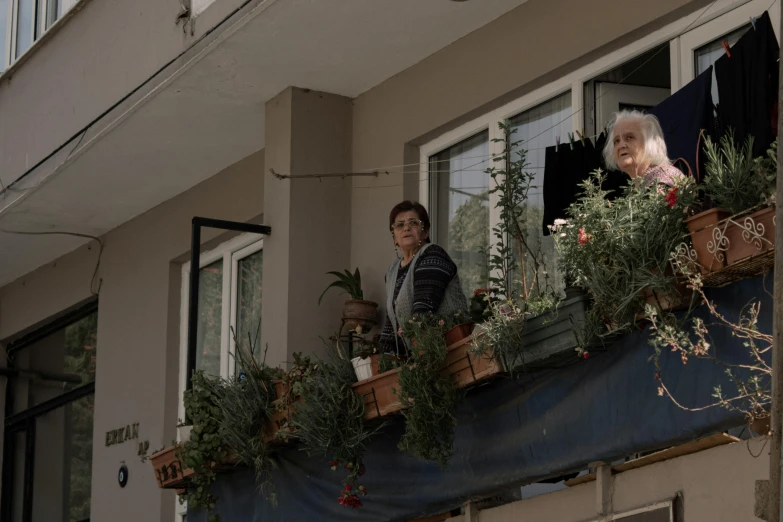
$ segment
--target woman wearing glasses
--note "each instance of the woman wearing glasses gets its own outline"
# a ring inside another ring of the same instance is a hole
[[[390,213],[389,223],[397,258],[391,265],[385,278],[387,297],[386,305],[387,316],[380,340],[382,351],[406,358],[408,351],[405,339],[397,334],[402,324],[415,314],[431,312],[450,316],[458,311],[467,310],[467,302],[461,288],[456,266],[444,249],[429,241],[430,221],[426,209],[418,202],[404,201],[394,206]]]

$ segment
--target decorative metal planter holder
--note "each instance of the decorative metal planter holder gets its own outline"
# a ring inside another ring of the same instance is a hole
[[[699,269],[703,274],[703,284],[707,287],[716,287],[725,285],[735,281],[765,273],[774,266],[776,215],[774,206],[755,211],[751,210],[724,219],[711,228],[709,235],[691,233],[692,246],[685,242],[678,246],[674,255],[695,269]],[[706,260],[703,253],[706,249],[710,256]]]

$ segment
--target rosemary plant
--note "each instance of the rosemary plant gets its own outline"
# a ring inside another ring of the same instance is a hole
[[[255,471],[256,482],[259,489],[274,506],[276,502],[272,473],[276,466],[275,461],[269,456],[269,449],[262,433],[265,423],[270,417],[273,410],[272,402],[275,398],[274,386],[272,382],[276,375],[275,371],[255,359],[252,352],[238,344],[236,353],[237,375],[221,383],[221,390],[218,404],[222,413],[220,425],[220,432],[223,443],[235,452],[238,463],[248,466]]]
[[[359,494],[366,494],[364,487],[357,482],[364,473],[363,455],[368,441],[383,426],[368,427],[364,420],[364,398],[356,394],[352,386],[357,380],[352,364],[347,360],[334,357],[330,361],[318,363],[319,369],[303,387],[302,394],[304,401],[298,405],[292,422],[303,448],[308,454],[331,458],[329,465],[334,472],[341,466],[347,470],[341,504],[352,507],[360,507]]]

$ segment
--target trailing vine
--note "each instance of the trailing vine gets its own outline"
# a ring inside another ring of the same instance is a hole
[[[196,371],[191,378],[192,387],[184,393],[184,403],[187,417],[193,425],[189,441],[184,443],[179,455],[184,467],[191,468],[196,472],[186,494],[181,497],[182,502],[187,501],[190,509],[197,510],[206,510],[208,514],[208,522],[220,522],[219,515],[211,514],[218,499],[212,493],[211,488],[217,477],[214,465],[226,457],[227,452],[221,439],[220,426],[222,412],[220,408],[219,384],[205,375],[202,371]]]
[[[447,348],[444,336],[446,329],[447,321],[430,313],[422,316],[414,316],[403,327],[403,334],[412,340],[414,345],[409,362],[400,366],[398,396],[404,408],[402,413],[405,418],[405,432],[399,444],[399,448],[425,460],[436,461],[444,465],[453,454],[454,428],[456,424],[455,407],[462,395],[453,382],[450,376],[442,371],[446,360]]]

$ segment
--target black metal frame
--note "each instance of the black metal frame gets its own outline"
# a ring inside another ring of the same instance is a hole
[[[14,479],[16,460],[16,435],[21,432],[25,432],[25,447],[22,506],[22,522],[32,522],[35,452],[36,418],[95,392],[95,382],[81,386],[33,407],[18,413],[13,413],[15,398],[14,390],[15,380],[20,371],[15,368],[15,356],[17,352],[93,313],[98,310],[98,300],[93,300],[88,303],[73,310],[10,343],[7,348],[7,367],[0,373],[6,377],[6,387],[2,476],[2,490],[0,494],[0,520],[11,520],[13,516],[14,502]]]
[[[205,227],[264,235],[271,235],[271,226],[261,225],[199,217],[193,217],[192,222],[191,249],[189,288],[188,327],[186,381],[186,389],[190,390],[192,385],[191,380],[192,375],[196,368],[197,338],[198,320],[197,322],[201,241],[201,228]]]

